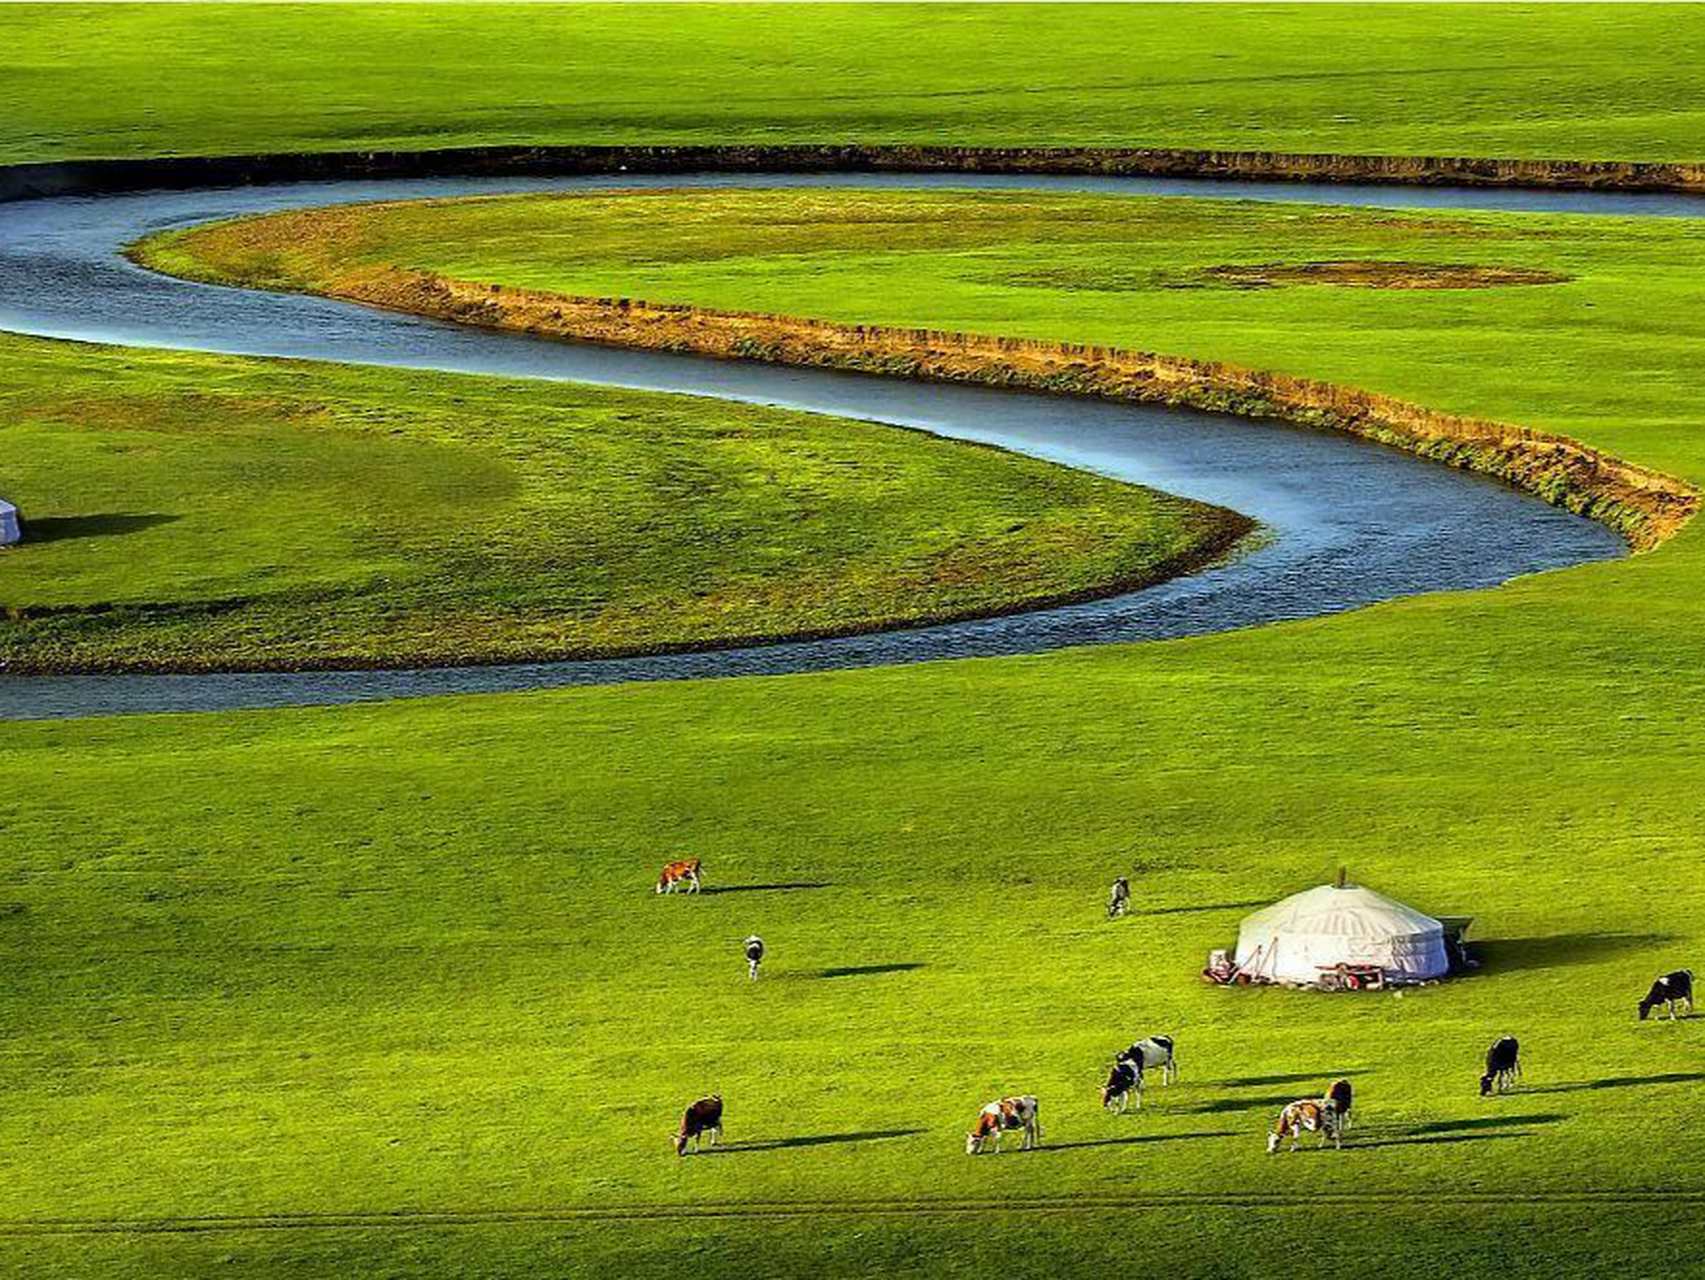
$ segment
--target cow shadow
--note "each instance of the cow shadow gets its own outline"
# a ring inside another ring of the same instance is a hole
[[[1032,1149],[1037,1152],[1074,1150],[1110,1146],[1144,1145],[1193,1140],[1247,1136],[1235,1131],[1196,1131],[1176,1134],[1149,1134],[1085,1140],[1061,1143],[1050,1143]]]
[[[1672,1072],[1645,1076],[1627,1076],[1520,1089],[1523,1094],[1538,1095],[1559,1094],[1669,1084],[1677,1084],[1705,1082],[1705,1072]]]
[[[895,963],[825,968],[818,975],[824,979],[870,976],[918,970],[928,966],[923,962],[900,962]]]
[[[1221,1087],[1232,1088],[1244,1088],[1317,1082],[1323,1087],[1332,1080],[1369,1074],[1367,1069],[1342,1069],[1334,1071],[1294,1073],[1232,1078],[1218,1082]],[[1294,1100],[1286,1097],[1285,1102]]]
[[[1279,1109],[1296,1100],[1293,1094],[1281,1095],[1219,1099],[1203,1103],[1188,1109],[1189,1114],[1221,1114],[1236,1113],[1262,1109]]]
[[[923,1134],[923,1129],[910,1128],[799,1136],[788,1138],[717,1145],[705,1148],[701,1153],[707,1155],[735,1154],[883,1141]]]
[[[1147,910],[1130,912],[1132,915],[1146,917],[1238,910],[1247,910],[1267,904],[1257,901],[1154,908]]]
[[[1598,933],[1576,933],[1531,937],[1491,939],[1470,944],[1470,953],[1486,973],[1544,969],[1590,963],[1635,951],[1651,949],[1673,941],[1671,937],[1659,934],[1602,932]]]
[[[1469,1118],[1428,1122],[1392,1129],[1369,1129],[1366,1138],[1358,1137],[1354,1128],[1346,1139],[1346,1148],[1367,1149],[1396,1146],[1441,1145],[1477,1141],[1507,1139],[1531,1136],[1533,1128],[1560,1122],[1568,1117],[1557,1113]]]
[[[91,515],[37,518],[26,519],[24,527],[28,541],[37,543],[86,538],[121,536],[179,520],[182,516],[162,513],[133,514],[117,513],[104,513]]]
[[[713,885],[702,888],[699,892],[704,895],[718,895],[742,893],[767,892],[779,893],[818,890],[831,887],[830,882],[791,882],[785,883],[750,884],[746,885]]]

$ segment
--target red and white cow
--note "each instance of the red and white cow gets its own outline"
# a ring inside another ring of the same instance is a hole
[[[697,893],[700,889],[700,875],[701,861],[697,859],[673,861],[664,866],[655,887],[655,892],[659,894],[674,892],[678,889]]]
[[[976,1155],[981,1153],[988,1139],[993,1137],[995,1153],[1000,1153],[1003,1133],[1016,1130],[1023,1131],[1022,1149],[1029,1150],[1038,1144],[1041,1138],[1038,1100],[1032,1095],[1006,1098],[987,1104],[979,1115],[976,1126],[967,1136],[966,1145],[967,1154]]]

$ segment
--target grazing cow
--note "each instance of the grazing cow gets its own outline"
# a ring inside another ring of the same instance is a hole
[[[1039,1102],[1033,1095],[1001,1099],[984,1107],[978,1118],[976,1126],[967,1136],[966,1145],[967,1154],[974,1155],[980,1154],[989,1138],[993,1136],[995,1153],[1000,1153],[1003,1133],[1014,1130],[1022,1130],[1022,1149],[1029,1150],[1039,1143],[1042,1135],[1039,1120]]]
[[[1337,1146],[1341,1146],[1341,1140],[1333,1131],[1327,1118],[1325,1105],[1320,1100],[1305,1099],[1286,1104],[1268,1138],[1268,1153],[1275,1153],[1286,1139],[1290,1139],[1290,1150],[1297,1151],[1302,1134],[1309,1132],[1319,1132],[1321,1147],[1330,1138]]]
[[[1116,878],[1112,885],[1107,906],[1108,919],[1118,919],[1127,913],[1130,894],[1129,880],[1125,877],[1121,876]]]
[[[1518,1041],[1514,1037],[1506,1035],[1495,1041],[1487,1052],[1485,1073],[1480,1080],[1480,1094],[1485,1097],[1495,1092],[1502,1093],[1512,1090],[1521,1074]]]
[[[701,1135],[708,1135],[712,1146],[720,1142],[722,1134],[723,1101],[718,1094],[695,1101],[688,1107],[683,1115],[679,1130],[670,1137],[678,1156],[685,1156],[690,1142],[694,1152],[698,1152]]]
[[[1352,1086],[1348,1080],[1340,1079],[1331,1083],[1322,1101],[1325,1130],[1340,1146],[1342,1135],[1350,1128],[1353,1099]]]
[[[1149,1070],[1157,1067],[1161,1069],[1163,1084],[1169,1085],[1178,1077],[1174,1042],[1171,1036],[1150,1036],[1137,1042],[1118,1055],[1118,1060],[1123,1061],[1129,1060],[1137,1065],[1139,1077],[1137,1085],[1140,1090],[1142,1083],[1141,1076]]]
[[[685,887],[683,891],[697,893],[700,889],[700,875],[701,861],[697,859],[670,862],[664,866],[655,887],[655,892],[659,894],[675,892],[679,888]]]
[[[1107,1081],[1100,1091],[1100,1098],[1105,1109],[1111,1110],[1116,1114],[1123,1114],[1134,1094],[1139,1110],[1142,1104],[1142,1092],[1143,1070],[1140,1061],[1122,1057],[1114,1063]]]
[[[753,981],[758,979],[759,967],[764,957],[766,948],[761,938],[756,935],[752,935],[745,939],[743,946],[746,959],[748,963],[749,979]]]
[[[1647,995],[1639,1004],[1639,1018],[1643,1021],[1647,1019],[1652,1010],[1660,1005],[1666,1006],[1671,1021],[1677,1019],[1676,1004],[1685,1003],[1690,1014],[1693,1006],[1693,983],[1691,970],[1678,970],[1658,978],[1653,984]]]

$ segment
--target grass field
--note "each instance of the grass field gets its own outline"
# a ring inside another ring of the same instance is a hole
[[[141,247],[140,257],[163,270],[267,287],[325,290],[384,265],[541,290],[1119,346],[1221,360],[1363,387],[1439,408],[1555,430],[1701,482],[1705,474],[1698,429],[1697,370],[1705,360],[1705,336],[1691,318],[1705,303],[1705,221],[1354,210],[1294,204],[1007,193],[758,191],[507,198],[347,208],[270,216],[168,234]],[[1429,283],[1429,268],[1528,272],[1560,282],[1475,288],[1386,288],[1350,284],[1314,284],[1265,279],[1321,262],[1387,264],[1387,283]]]
[[[1705,15],[1691,5],[1225,5],[1155,6],[745,5],[7,5],[0,13],[0,160],[392,147],[414,149],[491,143],[731,141],[921,141],[969,145],[1120,144],[1348,153],[1705,160]]]
[[[1665,552],[1473,595],[1424,599],[1317,622],[1174,644],[875,672],[278,713],[6,727],[0,786],[11,864],[0,923],[12,1122],[0,1137],[9,1218],[540,1210],[739,1202],[972,1201],[1183,1194],[1205,1240],[1252,1232],[1248,1253],[1214,1254],[1183,1274],[1243,1274],[1295,1247],[1293,1211],[1216,1207],[1216,1193],[1389,1195],[1386,1274],[1432,1275],[1464,1241],[1427,1223],[1567,1220],[1585,1248],[1680,1264],[1691,1237],[1649,1232],[1654,1210],[1605,1204],[1569,1214],[1559,1197],[1673,1188],[1700,1193],[1701,1021],[1637,1024],[1632,1004],[1656,969],[1695,960],[1705,939],[1696,849],[1705,835],[1702,640],[1678,603],[1639,606]],[[1345,861],[1358,877],[1438,912],[1473,912],[1488,943],[1484,976],[1398,997],[1342,998],[1204,988],[1194,970],[1250,905],[1324,878]],[[49,1275],[71,1248],[196,1269],[234,1252],[258,1274],[407,1273],[407,1262],[460,1257],[458,1274],[506,1274],[541,1228],[497,1223],[460,1232],[313,1229],[195,1241],[11,1242]],[[712,1270],[739,1270],[710,1226],[571,1225],[573,1275],[616,1266],[666,1271],[686,1239]],[[1362,1127],[1345,1153],[1268,1158],[1261,1137],[1279,1103],[1354,1070]],[[1184,1078],[1140,1115],[1104,1119],[1092,1093],[1110,1050],[1158,1029],[1178,1035]],[[1043,1097],[1050,1151],[969,1160],[960,1136],[983,1099],[1022,1088]],[[728,1098],[731,1154],[677,1162],[663,1138],[684,1099],[714,1088]],[[1478,1052],[1507,1029],[1527,1045],[1527,1092],[1490,1103],[1475,1097]],[[1177,1245],[1153,1212],[1129,1214],[1122,1235],[1061,1245],[1067,1256],[1127,1257]],[[849,1272],[911,1228],[878,1219],[826,1225]],[[649,887],[660,860],[701,855],[715,894],[658,900]],[[917,1264],[941,1271],[987,1259],[938,1219]],[[1105,880],[1134,869],[1138,914],[1117,926],[1099,919]],[[1039,1246],[1025,1218],[990,1213],[976,1229],[1023,1252]],[[771,943],[764,979],[747,985],[737,943],[752,930]],[[759,1250],[814,1247],[810,1221],[752,1243]]]
[[[571,386],[88,347],[0,337],[7,496],[24,509],[30,540],[0,556],[0,660],[18,671],[401,665],[608,653],[851,630],[987,612],[1161,577],[1248,525],[1234,514],[999,452],[878,426],[720,403]]]
[[[871,671],[238,714],[0,725],[0,1272],[9,1277],[380,1277],[1149,1274],[1194,1279],[1698,1276],[1705,1019],[1639,1024],[1633,1003],[1660,969],[1705,963],[1705,530],[1698,522],[1652,553],[1466,593],[1192,641]],[[1138,142],[1351,151],[1700,158],[1702,21],[1689,6],[1063,9],[346,7],[0,7],[0,155],[9,158],[514,141],[922,139],[974,143]],[[379,259],[559,289],[1126,344],[1306,373],[1580,437],[1636,461],[1705,480],[1697,391],[1700,225],[986,196],[628,197],[384,214]],[[399,413],[435,448],[468,448],[443,397],[501,400],[489,384],[362,373],[5,343],[5,384],[64,399],[63,428],[5,426],[7,485],[25,449],[76,447],[75,406],[146,393],[148,419],[201,414],[159,485],[180,485],[263,429],[302,460],[331,447],[275,408],[300,398],[329,407],[350,450]],[[1483,973],[1398,997],[1208,989],[1194,974],[1250,907],[1329,877],[1338,868],[1427,910],[1476,915]],[[1285,283],[1303,264],[1368,260],[1550,272],[1563,282],[1424,291]],[[1359,1124],[1346,1151],[1267,1157],[1262,1137],[1279,1104],[1354,1072]],[[1112,1050],[1157,1030],[1178,1037],[1183,1078],[1137,1115],[1105,1117],[1093,1096]],[[702,406],[529,386],[614,450],[618,403],[701,454]],[[1018,1090],[1043,1098],[1044,1151],[968,1159],[961,1136],[984,1100]],[[728,1099],[728,1152],[677,1161],[664,1140],[687,1099],[716,1088]],[[1501,1032],[1524,1040],[1525,1090],[1479,1100],[1479,1054]],[[267,399],[207,444],[207,397],[171,389],[188,369],[219,370],[218,393]],[[151,538],[195,535],[206,566],[247,572],[188,517],[113,537],[152,575]],[[649,892],[659,862],[701,856],[713,894],[660,900]],[[761,418],[820,449],[875,449],[876,434]],[[221,264],[305,284],[330,260],[299,245],[293,262]],[[745,982],[738,941],[757,930],[772,947],[762,982]],[[1133,874],[1135,916],[1100,919],[1107,881]],[[492,405],[482,451],[513,439],[507,408]],[[884,432],[910,468],[937,446]]]
[[[17,1244],[20,1264],[50,1276],[81,1266],[279,1275],[434,1269],[464,1275],[747,1268],[931,1274],[1166,1266],[1186,1276],[1255,1276],[1300,1255],[1314,1274],[1463,1275],[1559,1275],[1559,1258],[1686,1274],[1703,1147],[1687,1116],[1705,1100],[1699,1026],[1636,1023],[1632,1004],[1652,976],[1705,950],[1697,848],[1705,832],[1705,634],[1697,625],[1701,537],[1691,528],[1654,553],[1466,595],[1429,597],[1324,620],[1171,644],[859,673],[277,713],[9,727],[1,793],[17,854],[8,958],[21,1125],[0,1143],[15,1215],[91,1219],[299,1214],[297,1224],[196,1238],[38,1239]],[[1107,341],[1243,359],[1562,430],[1697,478],[1705,474],[1690,416],[1695,224],[1346,213],[1290,207],[944,196],[845,197],[766,195],[508,202],[354,214],[367,258],[562,289]],[[1252,906],[1328,876],[1344,862],[1356,877],[1438,913],[1474,913],[1487,967],[1473,980],[1370,999],[1208,989],[1194,971]],[[1226,287],[1208,268],[1358,259],[1521,268],[1569,277],[1564,283],[1461,290]],[[1361,1126],[1346,1152],[1268,1158],[1262,1134],[1279,1104],[1354,1072]],[[1104,1117],[1093,1094],[1110,1051],[1153,1030],[1177,1035],[1184,1079],[1138,1116]],[[1021,1089],[1043,1097],[1048,1151],[971,1160],[960,1137],[983,1099]],[[682,1101],[715,1088],[728,1098],[730,1153],[678,1162],[663,1139]],[[1502,1101],[1475,1096],[1479,1053],[1506,1030],[1524,1040],[1528,1088]],[[338,264],[296,224],[268,240],[270,283]],[[168,241],[218,271],[249,270],[254,226]],[[660,900],[648,891],[658,862],[699,855],[716,894]],[[1134,871],[1137,916],[1112,926],[1099,918],[1105,881]],[[763,981],[746,984],[737,943],[754,930],[772,946]],[[386,1218],[405,1211],[462,1213],[460,1229]],[[727,1222],[657,1216],[731,1205]],[[636,1222],[573,1217],[626,1205]],[[751,1220],[775,1203],[810,1217]],[[923,1213],[863,1217],[873,1202]]]

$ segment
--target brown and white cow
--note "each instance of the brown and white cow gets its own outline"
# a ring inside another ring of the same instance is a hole
[[[1000,1153],[1003,1133],[1019,1129],[1023,1134],[1022,1149],[1029,1150],[1038,1144],[1041,1138],[1038,1100],[1032,1095],[1006,1098],[987,1104],[980,1114],[975,1128],[967,1134],[966,1147],[967,1154],[976,1155],[981,1153],[988,1139],[993,1137],[995,1153]]]
[[[700,888],[700,875],[701,861],[697,859],[670,862],[663,867],[655,888],[656,894],[671,893],[684,886],[686,892],[698,892]]]
[[[1290,1150],[1296,1151],[1303,1133],[1320,1133],[1322,1147],[1333,1134],[1329,1131],[1325,1105],[1317,1099],[1303,1099],[1288,1104],[1282,1111],[1268,1139],[1268,1152],[1275,1153],[1287,1138],[1290,1142]]]
[[[690,1143],[694,1152],[698,1152],[701,1135],[708,1135],[711,1145],[715,1145],[721,1141],[722,1129],[723,1101],[719,1094],[694,1101],[685,1111],[678,1131],[670,1137],[678,1156],[684,1156]]]

